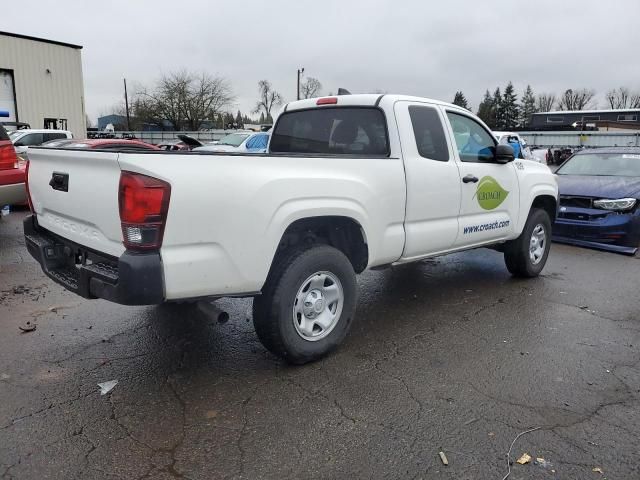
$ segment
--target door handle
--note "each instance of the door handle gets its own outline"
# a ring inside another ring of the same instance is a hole
[[[476,183],[478,182],[478,178],[475,176],[471,174],[467,174],[469,175],[464,176],[462,180],[464,184],[465,183]]]

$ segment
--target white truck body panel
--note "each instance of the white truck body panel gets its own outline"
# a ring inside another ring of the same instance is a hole
[[[30,160],[29,183],[34,212],[37,216],[40,226],[74,242],[100,252],[113,256],[120,256],[126,250],[123,244],[118,203],[118,189],[120,174],[120,169],[117,159],[119,153],[81,150],[71,151],[33,148],[29,154]],[[64,192],[53,190],[49,184],[54,172],[69,173],[69,192]]]
[[[481,123],[466,110],[434,100],[394,95],[356,95],[339,97],[339,106],[377,107],[385,114],[388,132],[389,157],[292,154],[240,155],[201,153],[147,152],[127,153],[31,149],[29,183],[38,225],[80,245],[116,257],[125,253],[119,216],[118,189],[121,170],[155,177],[171,184],[171,195],[162,246],[160,250],[166,300],[211,296],[254,294],[262,289],[284,233],[293,222],[312,217],[340,216],[350,218],[360,225],[368,250],[368,267],[404,262],[517,238],[521,232],[534,199],[538,194],[557,198],[557,184],[547,167],[533,162],[518,160],[509,164],[461,162],[447,111],[463,114]],[[426,105],[436,110],[445,132],[449,161],[435,161],[419,155],[408,109],[409,105]],[[463,183],[462,178],[470,173],[481,179],[492,177],[508,194],[496,208],[485,209],[479,205],[477,183]],[[58,170],[69,174],[69,192],[57,192],[48,185],[52,174]],[[315,98],[286,105],[285,112],[318,108]]]
[[[286,228],[298,219],[316,216],[343,216],[355,219],[363,227],[369,247],[369,266],[391,263],[401,257],[404,241],[403,223],[405,199],[404,173],[401,159],[329,158],[276,157],[191,154],[188,159],[189,167],[185,169],[185,160],[181,155],[121,153],[119,158],[121,169],[154,176],[172,183],[171,202],[161,252],[165,273],[167,299],[195,296],[249,293],[259,291],[265,280],[278,244]],[[242,215],[229,214],[242,205]],[[211,175],[196,175],[200,171],[210,171]]]

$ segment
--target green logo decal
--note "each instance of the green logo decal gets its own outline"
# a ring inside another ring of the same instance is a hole
[[[502,188],[500,184],[493,178],[489,176],[484,176],[479,182],[476,194],[479,205],[486,210],[493,210],[503,203],[510,192]]]

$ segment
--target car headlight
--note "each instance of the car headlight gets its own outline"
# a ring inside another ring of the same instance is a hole
[[[637,200],[633,198],[624,198],[620,199],[605,199],[595,200],[593,203],[594,207],[609,210],[618,211],[622,211],[629,210],[635,206]]]

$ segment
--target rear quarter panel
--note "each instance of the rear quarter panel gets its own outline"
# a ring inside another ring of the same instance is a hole
[[[121,168],[157,177],[170,182],[172,187],[168,218],[161,252],[165,275],[166,294],[168,299],[257,292],[262,288],[280,240],[287,227],[296,220],[307,217],[333,215],[352,217],[362,226],[369,247],[369,266],[391,263],[401,255],[404,242],[403,224],[405,201],[405,185],[402,161],[398,158],[328,158],[209,154],[188,153],[136,154],[121,153],[119,159]]]

